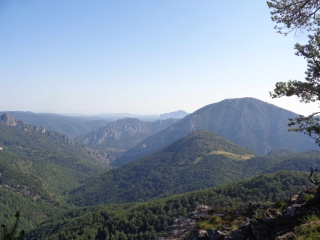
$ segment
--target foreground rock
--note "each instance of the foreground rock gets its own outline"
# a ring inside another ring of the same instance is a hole
[[[167,228],[163,236],[157,240],[171,240],[182,239],[188,234],[191,229],[193,229],[197,221],[181,216],[173,222],[175,223],[173,224]]]
[[[202,240],[294,240],[298,239],[296,233],[297,229],[302,225],[302,220],[307,218],[309,216],[319,213],[320,208],[317,190],[313,189],[309,189],[291,198],[291,203],[287,206],[284,205],[278,206],[283,203],[276,203],[272,206],[267,206],[259,204],[245,204],[236,211],[237,216],[241,217],[243,220],[237,228],[238,229],[228,229],[229,226],[219,225],[219,229],[195,229],[201,225],[194,223],[195,228],[190,225],[185,229],[175,229],[184,234],[176,235],[166,231],[162,240],[169,239]],[[209,222],[216,216],[224,216],[223,212],[219,214],[211,212],[214,211],[209,206],[201,205],[193,212],[193,217],[196,221]],[[173,225],[167,228],[175,231]]]

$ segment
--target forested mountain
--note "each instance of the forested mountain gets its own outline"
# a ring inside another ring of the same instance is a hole
[[[129,150],[120,158],[113,163],[115,165],[121,165],[141,157],[159,150],[177,140],[196,130],[208,130],[236,143],[241,146],[246,147],[259,154],[266,155],[272,150],[285,149],[296,152],[300,152],[319,148],[311,138],[300,133],[288,132],[288,119],[297,116],[297,114],[253,98],[240,98],[238,99],[229,99],[216,103],[208,105],[187,116],[171,126],[145,139],[135,147]]]
[[[16,120],[9,115],[2,115],[0,118],[0,154],[2,169],[0,179],[5,180],[6,186],[10,182],[8,178],[17,178],[12,182],[22,181],[24,174],[30,176],[43,179],[52,191],[60,189],[61,192],[81,181],[102,171],[102,169],[108,169],[106,162],[106,158],[95,150],[93,150],[88,147],[75,142],[66,136],[58,133],[47,131],[41,127],[35,127]],[[17,171],[22,173],[21,177],[16,177],[19,175]],[[22,187],[21,184],[14,184],[18,186]]]
[[[281,170],[297,170],[308,171],[307,165],[319,167],[320,163],[318,151],[295,154],[291,154],[280,158],[275,158],[260,156],[225,139],[208,131],[204,131],[198,130],[177,141],[157,152],[146,156],[113,170],[107,172],[99,176],[86,181],[82,186],[70,192],[70,201],[76,205],[94,205],[112,203],[120,203],[144,201],[158,197],[163,197],[233,182],[259,174],[274,172]]]
[[[284,149],[280,149],[278,150],[271,150],[267,155],[267,156],[272,157],[281,157],[289,155],[294,153],[295,152],[291,151]]]
[[[67,136],[56,132],[46,130],[46,129],[40,126],[33,126],[25,123],[25,122],[17,120],[10,115],[6,114],[0,115],[0,126],[2,130],[0,133],[0,144],[7,146],[11,146],[15,144],[15,147],[23,149],[23,147],[40,149],[47,151],[62,152],[76,154],[85,158],[89,159],[93,161],[97,161],[105,163],[109,162],[107,155],[103,154],[98,151],[84,145],[76,142]],[[14,132],[13,128],[19,130]]]
[[[62,201],[62,194],[69,189],[79,186],[80,183],[88,178],[99,174],[109,169],[106,163],[106,158],[99,154],[97,150],[93,150],[88,147],[75,142],[66,136],[53,132],[47,131],[41,127],[35,127],[16,120],[7,114],[0,117],[0,203],[0,208],[5,217],[9,217],[8,213],[29,207],[30,214],[39,214],[39,219],[52,212]],[[10,204],[6,204],[12,197],[16,200],[10,200]],[[21,196],[17,199],[17,195]]]
[[[27,239],[126,239],[130,240],[141,239],[157,239],[168,225],[172,224],[177,217],[181,216],[188,216],[191,211],[194,211],[195,207],[201,204],[207,204],[212,206],[215,211],[221,211],[228,209],[234,210],[241,205],[245,203],[269,203],[276,200],[284,200],[301,191],[307,184],[307,174],[294,171],[290,172],[282,171],[277,173],[264,175],[245,180],[227,185],[217,187],[174,196],[145,203],[140,203],[120,205],[110,205],[95,207],[78,208],[55,216],[45,222],[27,234]]]
[[[125,151],[133,147],[144,139],[161,130],[164,129],[178,121],[177,119],[160,120],[152,122],[148,122],[142,121],[136,118],[125,118],[113,122],[104,127],[95,130],[89,133],[84,136],[78,136],[75,140],[82,143],[94,148],[98,149],[111,155],[115,158],[119,156]]]
[[[15,118],[25,122],[28,124],[35,126],[40,126],[48,130],[60,133],[68,136],[74,138],[79,135],[84,135],[100,127],[105,126],[111,122],[111,120],[96,118],[85,117],[67,116],[57,114],[39,113],[28,112],[16,111],[9,111],[5,112],[0,112],[0,116],[1,115],[6,113],[9,114]]]
[[[76,208],[62,215],[58,215],[28,235],[32,239],[46,239],[45,234],[49,234],[54,240],[53,228],[58,226],[60,236],[74,237],[81,239],[90,236],[117,236],[121,240],[121,235],[132,238],[145,239],[157,236],[177,215],[184,214],[196,204],[202,201],[212,202],[217,207],[228,207],[242,203],[243,199],[268,201],[283,197],[281,191],[291,192],[291,183],[302,186],[301,174],[278,173],[258,182],[267,189],[257,191],[257,197],[251,197],[248,190],[237,185],[239,189],[219,187],[209,194],[201,192],[182,199],[181,196],[156,201],[150,205],[142,203],[136,204],[128,204],[134,202],[151,200],[234,182],[248,177],[276,172],[280,170],[297,170],[308,171],[308,166],[320,167],[320,152],[314,151],[294,154],[294,149],[288,147],[287,143],[270,151],[267,157],[260,155],[247,148],[242,147],[212,132],[212,127],[224,121],[228,127],[235,127],[234,133],[236,139],[242,139],[242,145],[249,143],[258,148],[261,139],[267,143],[276,141],[272,127],[277,126],[281,137],[287,136],[284,131],[289,135],[287,142],[294,144],[300,143],[304,146],[300,139],[306,136],[295,133],[287,133],[287,111],[254,99],[236,99],[220,102],[224,107],[220,107],[221,111],[230,114],[219,119],[211,108],[215,108],[210,105],[179,121],[171,119],[166,121],[144,122],[137,119],[122,119],[110,124],[100,133],[87,138],[89,144],[93,146],[100,141],[102,145],[94,149],[74,141],[67,136],[39,127],[29,125],[6,114],[0,116],[0,219],[8,219],[16,210],[26,212],[26,220],[22,226],[29,229],[51,216],[71,208],[73,204],[79,206],[90,206],[102,204],[126,203],[127,205],[114,205],[102,207]],[[99,149],[113,148],[120,152],[127,146],[132,146],[142,140],[142,150],[147,149],[157,141],[156,147],[164,145],[161,149],[118,168],[110,170],[108,164],[112,159],[109,155],[101,154]],[[256,114],[250,115],[250,110],[254,113],[268,111],[280,119],[278,123],[273,125],[261,117],[255,126]],[[235,104],[233,111],[237,112],[237,108],[246,108],[238,119],[235,113],[229,111],[231,101]],[[83,224],[89,224],[87,228],[81,232],[76,229],[83,228]],[[230,131],[221,127],[220,131],[233,135]],[[100,231],[97,227],[96,219],[100,219]],[[165,144],[169,138],[176,140],[169,144]],[[257,142],[245,137],[246,133]],[[251,191],[256,192],[255,187],[251,184]],[[234,119],[233,124],[228,121],[229,117]],[[281,120],[286,126],[280,128]],[[210,130],[197,130],[206,127]],[[132,220],[133,215],[139,220]],[[309,142],[313,139],[304,138]]]

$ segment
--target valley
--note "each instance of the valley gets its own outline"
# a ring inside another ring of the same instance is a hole
[[[84,135],[73,137],[49,130],[42,126],[34,126],[17,119],[6,113],[0,116],[0,207],[0,220],[7,223],[18,210],[22,215],[20,227],[26,230],[26,239],[155,239],[162,236],[164,230],[180,215],[188,216],[199,204],[208,204],[218,211],[235,209],[248,202],[270,203],[279,200],[285,200],[301,190],[309,187],[308,178],[309,166],[320,168],[320,151],[308,136],[287,131],[287,118],[294,116],[291,112],[251,98],[225,100],[205,107],[180,119],[170,119],[151,121],[144,121],[134,118],[126,118],[113,121],[92,131],[88,129]]]
[[[320,0],[216,1],[100,1],[58,0],[54,1],[0,1],[0,161],[0,240],[320,240]]]

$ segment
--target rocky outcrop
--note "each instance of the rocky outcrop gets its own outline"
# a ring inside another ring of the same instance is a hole
[[[10,115],[8,114],[2,114],[0,117],[0,124],[4,124],[11,127],[18,129],[26,133],[31,134],[43,134],[47,137],[55,142],[62,143],[63,145],[67,145],[73,147],[77,147],[77,150],[84,152],[87,156],[95,161],[98,161],[104,163],[109,163],[113,160],[112,155],[110,158],[106,153],[102,153],[97,150],[88,147],[78,143],[74,141],[69,137],[56,132],[50,131],[48,131],[44,128],[40,126],[34,126],[27,124],[24,122],[16,119]],[[22,149],[21,145],[16,147]]]
[[[108,154],[110,160],[112,161],[122,156],[125,151],[133,147],[144,139],[161,130],[169,126],[178,121],[178,119],[161,120],[153,122],[145,122],[135,118],[125,118],[113,122],[104,127],[95,130],[83,136],[79,136],[75,139],[76,141],[89,146],[107,154]]]
[[[191,229],[188,234],[184,233],[184,238],[172,238],[174,239],[197,240],[276,240],[294,240],[298,239],[295,233],[295,227],[301,225],[301,220],[307,216],[320,211],[320,205],[309,204],[312,198],[316,200],[312,202],[318,202],[317,199],[318,192],[314,189],[308,189],[296,196],[294,201],[282,211],[274,206],[269,206],[258,204],[247,204],[242,206],[237,210],[236,214],[242,217],[243,221],[236,230],[223,231],[214,229]],[[202,220],[211,214],[212,208],[203,205],[198,207],[193,213],[195,217]],[[171,236],[167,230],[164,236],[171,237]],[[168,228],[173,232],[174,224]],[[179,232],[185,232],[180,227]],[[163,237],[162,239],[172,239]]]
[[[8,114],[4,114],[0,116],[0,120],[7,125],[12,126],[13,126],[13,127],[17,125],[17,121],[10,115]]]
[[[169,126],[178,121],[179,120],[173,119],[165,120],[161,120],[153,122],[145,122],[140,120],[136,118],[125,118],[113,122],[109,124],[105,127],[103,127],[91,132],[84,136],[79,136],[75,139],[77,141],[90,146],[94,146],[101,145],[108,141],[118,141],[124,138],[132,138],[136,137],[142,140],[147,137],[158,131],[163,129]],[[129,148],[133,146],[128,146]]]
[[[200,205],[196,207],[195,211],[192,212],[193,216],[197,219],[201,219],[207,217],[209,215],[213,208],[210,206],[202,204],[203,205]]]
[[[173,224],[168,227],[167,228],[163,236],[157,240],[164,240],[171,239],[169,240],[181,239],[192,229],[193,229],[197,221],[181,216],[175,220]]]
[[[38,132],[45,133],[46,131],[46,129],[42,127],[38,126],[33,126],[29,125],[22,121],[16,120],[15,118],[8,114],[4,114],[0,116],[0,122],[9,126],[14,127],[20,130],[27,132]]]
[[[204,217],[208,216],[209,213],[212,209],[212,207],[207,205],[199,205],[191,214],[193,215],[193,219],[181,216],[175,220],[173,224],[167,227],[164,234],[163,233],[163,237],[158,238],[158,240],[173,240],[184,239],[187,235],[192,238],[194,239],[198,239],[199,237],[206,236],[206,231],[200,230],[201,231],[195,230],[193,230],[194,226],[195,228],[196,220],[202,219]]]

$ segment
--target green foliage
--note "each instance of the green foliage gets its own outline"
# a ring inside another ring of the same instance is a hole
[[[316,240],[320,239],[320,219],[319,215],[315,214],[311,215],[310,215],[304,218],[303,223],[295,228],[295,232],[298,238],[298,240]]]
[[[37,114],[39,113],[16,111],[8,111],[4,112],[0,112],[1,115],[5,113],[9,114],[15,118],[25,122],[28,124],[35,126],[41,126],[48,130],[60,133],[68,136],[74,139],[76,136],[83,135],[100,127],[105,126],[111,122],[108,120],[92,118],[88,117],[72,116],[68,116],[56,114],[43,113]]]
[[[276,200],[274,204],[274,206],[275,208],[280,210],[283,211],[288,207],[288,203],[286,201]]]
[[[223,231],[227,230],[225,229],[232,230],[236,230],[243,221],[242,217],[238,216],[232,211],[228,210],[227,212],[225,211],[221,217],[214,215],[209,215],[204,218],[201,220],[196,222],[196,224],[195,228],[198,229],[204,229],[202,230],[213,229]]]
[[[299,1],[293,0],[271,0],[266,2],[271,10],[272,20],[278,24],[275,29],[278,29],[278,33],[286,35],[293,31],[301,30],[305,29],[310,30],[316,30],[319,25],[319,15],[318,11],[320,7],[320,4],[318,0],[303,0]]]
[[[288,132],[285,126],[289,118],[295,118],[297,114],[277,107],[253,98],[242,98],[240,99],[229,99],[206,106],[187,116],[171,126],[154,134],[141,142],[133,148],[129,150],[120,158],[115,160],[112,164],[119,166],[160,150],[175,142],[196,130],[208,130],[213,133],[217,134],[239,145],[247,148],[259,154],[265,155],[270,151],[276,149],[286,149],[296,152],[300,152],[318,148],[313,144],[313,140],[306,136],[299,134],[295,134]]]
[[[63,142],[68,137],[59,139],[61,135],[57,133],[53,133],[49,136],[41,132],[29,131],[25,131],[0,123],[0,145],[3,149],[0,153],[0,222],[8,220],[17,210],[22,213],[23,220],[20,225],[26,229],[31,228],[38,224],[48,217],[67,209],[69,207],[64,201],[65,193],[70,189],[79,186],[81,182],[108,169],[106,165],[90,158],[88,153],[79,145],[74,145]],[[51,136],[58,137],[55,141]]]
[[[249,150],[240,147],[222,138],[207,131],[197,131],[192,134],[172,144],[160,151],[113,170],[107,172],[97,177],[84,182],[82,186],[71,191],[69,195],[69,202],[79,206],[83,206],[113,203],[121,203],[145,201],[155,198],[167,197],[176,194],[183,193],[229,183],[259,174],[275,172],[282,170],[298,170],[308,171],[307,165],[320,167],[319,152],[316,151],[296,154],[292,154],[279,158],[270,158],[259,156],[243,161],[236,161],[224,154],[209,154],[219,149],[228,152],[241,155],[252,154]]]
[[[158,197],[164,197],[172,195],[215,186],[221,184],[229,183],[261,173],[263,168],[267,168],[278,161],[271,158],[267,158],[258,156],[244,161],[235,161],[233,155],[246,156],[248,153],[254,156],[252,152],[208,131],[196,131],[158,152],[145,157],[113,170],[107,172],[95,178],[86,181],[81,187],[70,192],[70,198],[71,202],[77,205],[93,205],[111,203],[120,203],[146,201]],[[230,153],[231,157],[225,154],[210,154],[218,150]]]
[[[2,240],[23,240],[25,232],[24,230],[18,231],[20,220],[20,212],[16,212],[15,216],[15,220],[10,226],[4,225],[6,224],[1,224],[0,235]]]
[[[271,95],[273,98],[285,96],[296,96],[300,98],[301,102],[309,103],[310,102],[315,102],[320,100],[320,89],[319,82],[320,70],[319,59],[315,56],[319,56],[320,37],[318,35],[316,38],[316,43],[312,36],[309,35],[310,39],[308,44],[304,46],[296,44],[297,54],[299,56],[304,56],[304,58],[308,59],[308,68],[306,74],[307,74],[306,81],[308,82],[303,82],[295,80],[290,80],[287,82],[280,82],[276,83],[276,87]],[[315,116],[320,112],[315,112],[308,116],[301,115],[294,119],[290,118],[288,125],[291,131],[302,132],[307,135],[315,139],[316,144],[320,145],[320,129],[319,118]],[[311,49],[315,47],[311,44],[315,44],[318,49]],[[309,48],[309,51],[304,50]]]
[[[277,27],[280,33],[284,33],[286,35],[293,30],[307,28],[307,30],[312,32],[306,45],[296,44],[295,49],[297,50],[296,55],[304,57],[307,61],[307,67],[305,81],[291,80],[287,82],[277,82],[275,86],[274,92],[270,94],[272,98],[276,98],[284,96],[296,96],[304,103],[316,102],[320,100],[320,18],[319,12],[320,6],[319,0],[304,0],[300,1],[288,0],[272,0],[267,2],[269,7],[271,8],[272,20],[281,25]],[[306,117],[301,115],[294,119],[290,118],[289,126],[291,131],[302,132],[314,138],[316,143],[320,146],[320,129],[319,118],[314,118],[320,112],[316,112]],[[286,28],[286,32],[282,31]]]
[[[109,168],[105,165],[87,157],[87,153],[83,154],[84,149],[80,150],[81,146],[72,146],[59,141],[55,141],[48,136],[40,132],[26,132],[0,123],[0,145],[3,149],[0,153],[0,185],[15,192],[23,194],[27,192],[30,198],[34,198],[55,199],[65,191],[73,187],[79,186],[79,183],[91,176],[98,174]],[[60,136],[58,133],[56,136]]]
[[[200,204],[207,204],[222,211],[229,209],[234,209],[245,203],[269,203],[277,199],[284,200],[298,191],[306,184],[306,173],[296,172],[286,172],[285,171],[272,174],[264,175],[239,182],[213,188],[174,196],[149,202],[120,205],[111,205],[91,207],[78,208],[59,214],[43,223],[27,234],[28,239],[105,239],[149,239],[156,239],[167,226],[173,223],[174,219],[181,215],[186,216]],[[236,224],[237,220],[235,217],[230,215],[225,221]],[[213,219],[212,224],[220,224]]]

